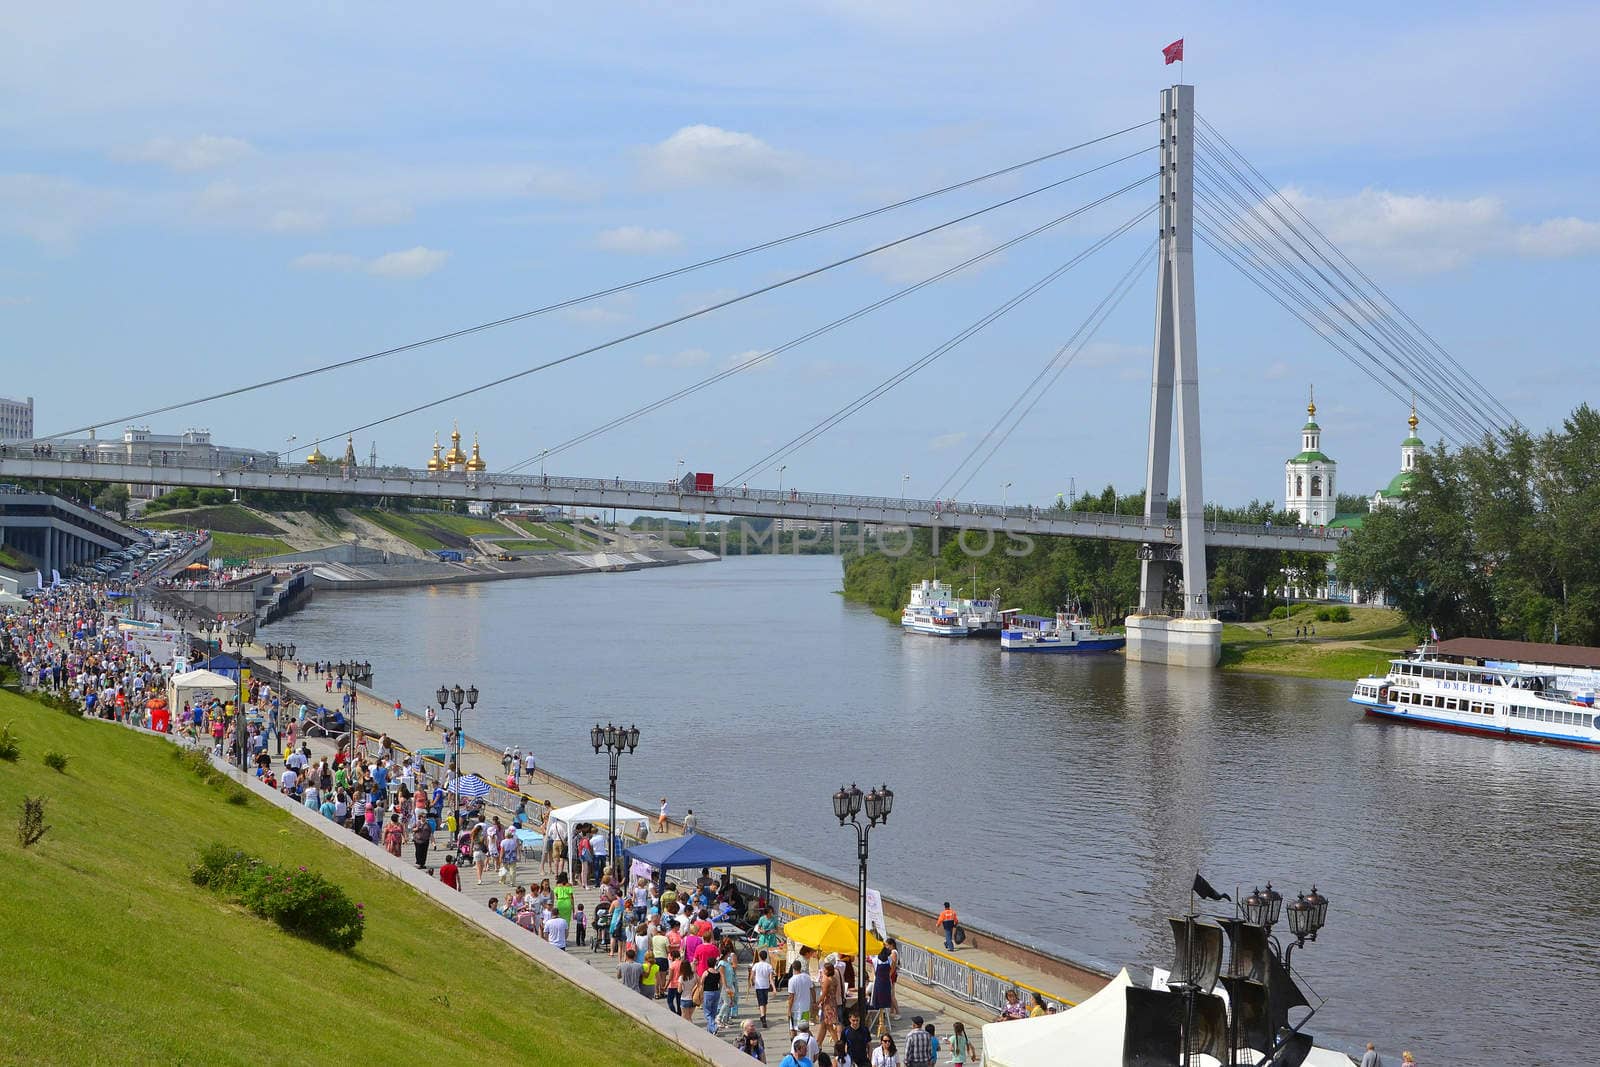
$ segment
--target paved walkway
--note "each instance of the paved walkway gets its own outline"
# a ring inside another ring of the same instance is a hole
[[[961,1020],[975,1044],[981,1044],[981,1025],[994,1019],[985,1007],[964,1003],[942,991],[936,991],[903,974],[897,988],[902,1015],[890,1024],[897,1041],[902,1041],[913,1015],[935,1023],[943,1044],[953,1021]],[[384,733],[407,750],[444,748],[441,730],[427,731],[421,716],[408,710],[396,719],[390,701],[385,702],[364,693],[359,698],[357,725],[371,740]],[[962,961],[1038,990],[1055,999],[1078,1001],[1093,993],[1098,986],[1078,985],[979,948],[962,947],[955,954]],[[773,874],[772,887],[775,891],[835,913],[853,917],[858,906],[853,893],[831,892]],[[503,783],[504,772],[499,761],[501,750],[475,741],[469,733],[461,759],[462,773],[477,773],[490,782]],[[541,771],[519,783],[522,792],[558,807],[591,797]],[[475,886],[470,865],[463,865],[463,892],[485,904],[490,896],[503,896],[507,888],[492,879]],[[336,707],[337,696],[323,692],[323,681],[313,674],[309,681],[285,686],[313,704]],[[781,1039],[786,1036],[781,1007],[768,1013],[773,1027],[767,1031],[769,1062],[776,1062],[785,1052]],[[754,996],[744,987],[745,973],[741,968],[738,1018],[724,1035],[731,1041],[745,1018],[754,1017]],[[586,948],[572,950],[609,974],[615,972],[615,962]],[[890,926],[898,940],[938,948],[939,939],[930,929],[925,936],[908,936]],[[593,915],[599,891],[584,889],[575,898]],[[311,738],[309,742],[315,755],[332,754],[334,745],[326,739]],[[429,866],[441,865],[446,848],[442,844],[430,851]],[[531,863],[522,865],[523,882],[533,878],[538,867]],[[254,645],[244,653],[266,664],[264,651]],[[652,839],[681,834],[681,825],[673,823],[667,835],[652,834]]]

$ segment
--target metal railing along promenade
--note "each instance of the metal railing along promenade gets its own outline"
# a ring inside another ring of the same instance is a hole
[[[1005,991],[1016,990],[1022,997],[1037,992],[1047,1005],[1059,1009],[1075,1006],[1075,1002],[1060,997],[1028,984],[968,962],[941,950],[911,941],[897,934],[895,938],[900,956],[900,974],[926,986],[936,988],[960,1001],[989,1009],[998,1017],[1005,1004]],[[778,913],[790,919],[808,915],[829,913],[828,909],[814,903],[774,889],[769,894],[764,887],[743,877],[734,877],[741,891],[752,897],[765,896]]]
[[[161,463],[139,462],[89,449],[58,448],[47,455],[35,454],[27,443],[0,446],[0,476],[212,487],[558,505],[790,519],[1003,534],[1076,536],[1174,546],[1181,538],[1180,522],[1148,522],[1141,516],[1018,505],[752,488],[746,485],[697,489],[691,478],[680,482],[423,470],[404,467],[348,467],[329,463],[219,466],[186,457],[165,457]],[[1348,532],[1340,529],[1205,522],[1203,527],[1207,544],[1331,553]]]

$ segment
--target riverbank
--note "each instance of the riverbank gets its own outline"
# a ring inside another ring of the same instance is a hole
[[[51,710],[24,696],[0,692],[0,717],[21,740],[21,760],[1,765],[0,804],[13,813],[24,795],[48,797],[46,835],[22,850],[11,832],[0,837],[0,951],[8,961],[8,981],[0,984],[0,1060],[7,1063],[282,1062],[365,1062],[391,1059],[401,1039],[409,1059],[446,1060],[460,1055],[460,1031],[448,1019],[494,1019],[493,1026],[473,1026],[472,1051],[484,1062],[592,1063],[603,1046],[605,1063],[686,1065],[700,1061],[510,948],[257,797],[232,803],[179,762],[169,741]],[[309,867],[346,888],[365,906],[366,935],[352,952],[335,951],[292,936],[190,882],[189,868],[199,847],[216,840],[279,864]],[[41,760],[52,749],[70,756],[64,774],[48,769]]]
[[[1226,671],[1350,681],[1386,668],[1387,659],[1415,648],[1416,643],[1399,612],[1381,607],[1351,607],[1349,622],[1317,621],[1314,614],[1320,605],[1299,605],[1290,618],[1223,626],[1221,669]]]

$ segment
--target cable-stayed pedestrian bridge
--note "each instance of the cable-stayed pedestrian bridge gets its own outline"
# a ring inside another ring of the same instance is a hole
[[[1144,517],[1027,506],[896,498],[723,486],[697,492],[692,477],[682,483],[415,469],[400,467],[369,468],[303,464],[267,468],[114,462],[81,453],[38,455],[9,446],[0,451],[0,478],[112,482],[130,484],[465,501],[757,518],[802,522],[833,522],[1020,535],[1084,537],[1146,544],[1159,559],[1173,558],[1182,536],[1179,522],[1148,522]],[[1342,530],[1206,522],[1203,535],[1208,546],[1329,553],[1337,551]]]

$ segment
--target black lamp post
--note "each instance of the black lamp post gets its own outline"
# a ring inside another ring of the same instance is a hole
[[[1265,891],[1257,889],[1241,903],[1245,922],[1264,927],[1269,934],[1269,945],[1277,951],[1285,969],[1289,969],[1293,950],[1309,941],[1315,941],[1319,932],[1325,924],[1329,901],[1313,886],[1310,894],[1297,894],[1296,900],[1284,908],[1281,895],[1275,892],[1269,882]],[[1289,931],[1295,940],[1285,948],[1271,935],[1271,931],[1285,909],[1288,914]]]
[[[341,660],[333,666],[336,676],[336,686],[342,695],[347,693],[349,698],[348,709],[350,746],[348,766],[353,775],[355,768],[357,737],[358,696],[357,683],[370,687],[373,677],[370,662]]]
[[[236,625],[228,630],[226,636],[227,643],[233,648],[236,662],[235,666],[238,676],[238,695],[236,707],[237,715],[235,729],[238,765],[242,771],[248,769],[247,748],[247,737],[244,678],[244,660],[241,652],[250,642],[251,636],[242,626]]]
[[[441,685],[434,694],[441,708],[450,707],[453,711],[454,719],[453,742],[451,748],[452,790],[455,798],[454,803],[456,834],[461,832],[459,780],[459,755],[462,748],[461,715],[463,705],[471,711],[478,701],[479,693],[475,685],[463,688],[458,684],[452,687]]]
[[[284,661],[288,659],[292,660],[296,652],[296,646],[291,643],[272,643],[265,646],[267,657],[277,660],[277,671],[280,682],[284,682]],[[273,730],[278,756],[282,757],[282,721],[274,721]]]
[[[608,858],[614,876],[620,883],[621,872],[616,821],[616,788],[620,755],[625,751],[632,754],[639,742],[640,732],[636,725],[625,728],[610,724],[603,727],[597,724],[591,730],[590,740],[597,755],[603,747],[608,753],[609,781]]]
[[[848,824],[854,828],[858,847],[858,906],[857,1009],[866,1019],[867,958],[866,949],[866,912],[867,872],[870,831],[881,823],[885,824],[892,810],[894,792],[886,785],[871,789],[865,794],[853,783],[849,788],[842,788],[833,795],[834,812],[841,826]],[[864,809],[868,822],[863,826],[858,817]]]

